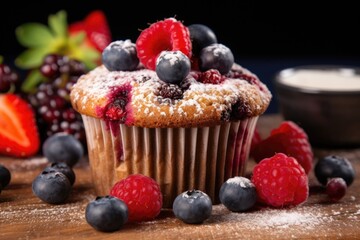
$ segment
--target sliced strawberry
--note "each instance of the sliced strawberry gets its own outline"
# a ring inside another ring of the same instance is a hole
[[[104,11],[96,10],[89,13],[83,21],[76,22],[69,25],[69,31],[70,35],[77,33],[81,31],[85,31],[87,35],[87,41],[84,43],[94,46],[98,51],[102,52],[105,47],[111,43],[112,38],[110,29]]]
[[[0,154],[16,157],[27,157],[35,154],[38,152],[40,145],[40,141],[34,113],[29,103],[18,96],[13,94],[1,94],[0,97]]]
[[[144,66],[151,70],[155,70],[156,60],[158,56],[163,50],[172,51],[176,51],[178,50],[182,52],[191,59],[191,53],[192,47],[191,43],[190,34],[188,28],[179,21],[173,18],[166,18],[168,19],[151,24],[148,28],[143,30],[140,34],[136,42],[136,46],[139,59]]]

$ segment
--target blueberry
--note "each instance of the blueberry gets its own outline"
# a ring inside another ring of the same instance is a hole
[[[205,193],[199,190],[189,190],[191,191],[186,191],[178,195],[175,199],[173,203],[173,212],[176,217],[186,223],[193,224],[197,224],[201,223],[207,219],[211,216],[212,208],[212,203],[210,197]]]
[[[95,229],[99,231],[106,232],[112,232],[118,230],[127,222],[128,218],[128,208],[126,204],[121,200],[115,197],[111,196],[106,196],[104,197],[98,197],[94,200],[89,203],[86,207],[85,216],[87,223]]]
[[[72,134],[62,133],[57,133],[53,135],[46,139],[44,143],[42,148],[44,156],[48,159],[48,161],[53,163],[56,162],[62,162],[66,163],[69,167],[73,167],[84,155],[84,150],[82,145],[80,141],[76,139]]]
[[[62,173],[58,171],[47,171],[45,170],[33,180],[32,185],[32,190],[35,195],[43,201],[52,204],[57,204],[64,203],[69,196],[71,191],[71,186],[70,182],[66,176]]]
[[[188,26],[188,28],[190,33],[190,37],[192,42],[192,51],[195,56],[198,56],[200,52],[203,48],[208,46],[214,43],[217,43],[217,38],[214,32],[208,26],[201,24],[192,24]]]
[[[347,185],[347,186],[351,185],[355,177],[355,171],[352,165],[348,159],[347,158],[335,155],[330,155],[322,158],[318,160],[316,164],[314,169],[315,175],[317,179],[321,184],[325,186],[330,178],[332,178],[339,177],[344,179]]]
[[[190,61],[188,57],[180,51],[162,51],[159,55],[156,62],[156,72],[158,76],[162,81],[175,84],[180,82],[189,74],[191,67]]]
[[[62,162],[54,162],[49,166],[44,169],[44,171],[50,172],[51,171],[59,171],[63,173],[68,179],[69,180],[71,185],[73,185],[75,181],[76,178],[75,173],[72,168],[67,165],[66,163]]]
[[[234,58],[233,54],[229,48],[222,44],[214,43],[202,49],[200,53],[199,60],[199,66],[201,71],[206,71],[210,69],[217,69],[220,73],[224,75],[230,71],[234,63]]]
[[[0,181],[1,189],[5,188],[10,182],[11,178],[11,174],[9,170],[4,166],[0,164]]]
[[[116,41],[112,42],[103,50],[102,55],[102,62],[106,68],[110,71],[131,71],[137,68],[139,61],[137,54],[136,45],[129,40],[123,41]]]
[[[236,212],[240,212],[245,211],[249,209],[255,205],[257,199],[257,195],[255,185],[248,179],[244,177],[240,177],[236,177],[230,178],[225,182],[222,185],[219,192],[219,197],[222,204],[231,211]]]

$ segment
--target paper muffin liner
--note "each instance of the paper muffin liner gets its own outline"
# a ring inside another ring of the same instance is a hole
[[[230,177],[245,175],[246,161],[249,155],[251,140],[254,132],[258,117],[251,118],[239,121],[225,123],[217,126],[193,128],[147,128],[128,126],[121,124],[110,124],[100,119],[82,115],[85,127],[88,147],[89,162],[96,194],[101,195],[109,194],[111,188],[115,183],[131,174],[140,173],[153,178],[159,183],[163,196],[163,208],[170,208],[177,195],[187,190],[198,189],[207,193],[215,204],[219,202],[218,194],[222,184]]]

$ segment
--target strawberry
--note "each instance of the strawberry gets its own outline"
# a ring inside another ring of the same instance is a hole
[[[312,167],[313,163],[313,154],[311,146],[309,142],[308,137],[304,130],[299,126],[295,123],[291,121],[283,121],[278,128],[272,130],[269,136],[263,140],[255,146],[252,152],[252,156],[254,157],[255,161],[260,162],[262,159],[267,158],[272,156],[276,153],[283,153],[287,155],[295,158],[304,169],[307,174],[309,173]]]
[[[0,154],[16,157],[27,157],[33,155],[38,152],[40,145],[40,141],[34,113],[29,103],[17,95],[8,93],[9,94],[0,94]]]
[[[89,13],[83,21],[75,22],[69,25],[69,31],[70,35],[75,34],[81,31],[85,31],[87,36],[85,44],[92,46],[98,50],[98,51],[102,52],[106,46],[110,44],[112,39],[111,32],[105,15],[101,10],[96,10]]]

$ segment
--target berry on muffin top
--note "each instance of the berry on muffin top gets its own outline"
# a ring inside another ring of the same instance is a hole
[[[201,24],[193,24],[188,27],[174,18],[168,18],[152,24],[141,32],[135,43],[128,39],[124,41],[113,41],[108,47],[104,49],[102,57],[103,65],[82,76],[74,86],[71,93],[72,106],[80,113],[109,121],[116,121],[130,125],[142,127],[193,127],[217,125],[223,122],[246,119],[262,114],[267,108],[272,96],[267,87],[260,81],[256,75],[234,62],[234,55],[228,47],[218,42],[216,35],[209,27]]]

